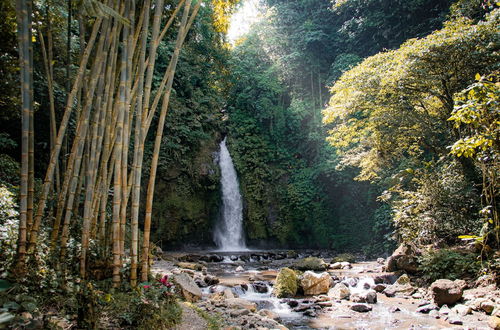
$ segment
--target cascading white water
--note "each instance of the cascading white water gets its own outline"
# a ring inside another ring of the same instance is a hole
[[[247,250],[243,234],[243,207],[242,200],[239,188],[238,178],[230,155],[226,145],[226,137],[220,144],[219,164],[221,172],[222,198],[222,216],[214,233],[214,239],[217,246],[221,251],[240,251]]]

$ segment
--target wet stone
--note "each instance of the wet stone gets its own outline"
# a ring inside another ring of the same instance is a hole
[[[430,311],[437,310],[438,307],[436,305],[432,304],[429,304],[425,305],[418,307],[416,311],[419,313],[421,313],[428,314]]]
[[[350,306],[351,310],[362,313],[368,312],[372,310],[372,307],[368,305],[362,304],[354,304]]]
[[[389,312],[394,313],[399,312],[402,310],[398,307],[396,306],[392,306],[389,308]]]

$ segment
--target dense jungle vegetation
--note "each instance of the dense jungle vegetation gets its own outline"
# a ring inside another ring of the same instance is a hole
[[[230,136],[246,202],[246,228],[250,239],[275,239],[290,246],[310,246],[373,252],[390,251],[394,232],[397,239],[422,243],[457,242],[459,235],[478,233],[486,219],[498,221],[495,201],[498,170],[498,124],[495,111],[497,92],[498,46],[497,13],[487,14],[496,5],[479,1],[422,1],[407,2],[375,1],[269,1],[265,19],[253,27],[250,34],[238,42],[231,61],[232,81],[228,102]],[[470,119],[472,115],[457,104],[489,102],[478,118]],[[496,100],[469,100],[467,88],[479,89]],[[481,184],[486,171],[487,176],[484,188]],[[477,73],[482,77],[473,85]]]
[[[240,0],[164,0],[124,1],[0,0],[0,292],[16,292],[18,299],[1,296],[0,324],[12,321],[14,311],[34,311],[38,305],[55,304],[67,314],[87,315],[78,319],[81,327],[96,327],[101,312],[115,316],[114,321],[147,328],[173,323],[180,312],[174,302],[162,299],[167,281],[153,293],[130,289],[151,279],[149,268],[157,246],[167,249],[213,245],[212,232],[220,210],[220,173],[214,158],[225,135],[238,173],[244,204],[244,227],[249,246],[264,248],[312,248],[364,253],[369,256],[389,255],[400,241],[422,246],[449,247],[466,243],[475,243],[483,258],[495,260],[499,243],[500,139],[500,3],[490,0],[260,0],[262,18],[232,45],[227,39],[230,18]],[[31,295],[39,288],[54,294],[51,298]],[[152,311],[140,297],[159,302]],[[122,296],[108,296],[112,287]],[[25,281],[18,287],[16,278]]]

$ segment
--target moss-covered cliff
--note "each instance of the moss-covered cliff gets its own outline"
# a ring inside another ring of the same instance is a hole
[[[182,168],[178,165],[161,171],[158,176],[158,180],[155,195],[155,206],[153,211],[154,227],[154,240],[165,248],[181,247],[193,245],[213,245],[212,236],[213,223],[217,218],[220,201],[220,171],[214,160],[214,154],[218,149],[218,137],[215,133],[213,138],[205,142],[195,151],[190,155],[190,167]]]

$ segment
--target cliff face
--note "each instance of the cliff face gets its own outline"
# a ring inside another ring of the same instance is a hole
[[[188,154],[189,166],[184,166],[177,164],[167,169],[163,169],[159,174],[155,194],[155,206],[153,211],[154,227],[153,241],[157,243],[164,248],[182,248],[188,246],[205,246],[213,244],[212,235],[213,223],[216,221],[220,202],[220,172],[215,159],[215,154],[218,150],[219,134],[214,134],[211,139],[205,141],[197,148]]]

